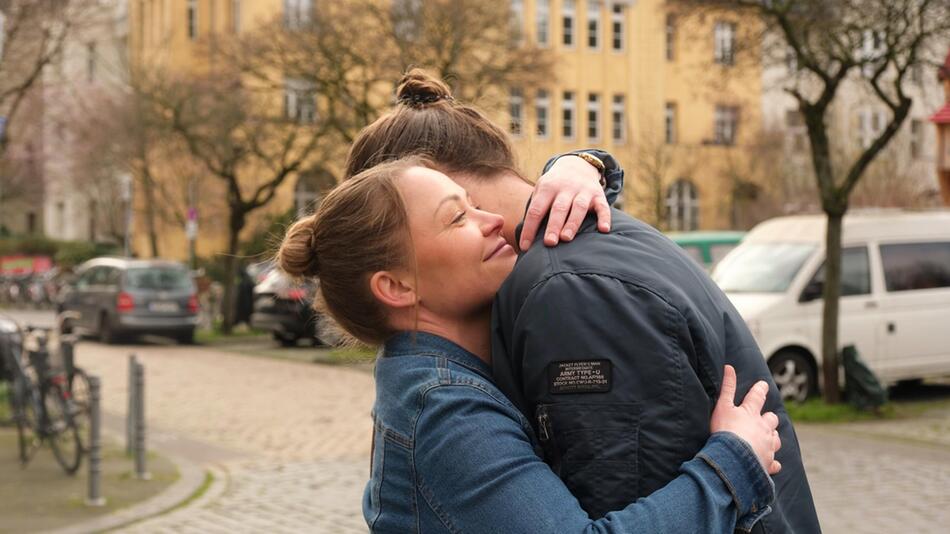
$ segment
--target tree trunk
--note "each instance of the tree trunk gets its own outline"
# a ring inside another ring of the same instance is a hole
[[[236,317],[236,297],[237,257],[240,231],[244,228],[246,212],[233,207],[229,219],[229,236],[227,254],[225,258],[225,275],[223,287],[223,315],[222,332],[228,334],[232,332]]]
[[[843,210],[830,210],[826,209],[827,219],[826,242],[825,281],[823,291],[822,352],[823,394],[824,401],[830,404],[839,403],[841,399],[839,385],[838,338],[839,302],[841,283],[842,232]]]
[[[156,215],[155,210],[155,202],[153,185],[149,168],[144,168],[142,174],[143,191],[146,199],[145,213],[147,230],[152,257],[156,258],[160,257],[155,219]]]

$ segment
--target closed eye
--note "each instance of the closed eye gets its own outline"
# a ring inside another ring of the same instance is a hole
[[[457,215],[453,218],[452,223],[453,224],[457,224],[464,220],[465,216],[465,211],[459,211]]]

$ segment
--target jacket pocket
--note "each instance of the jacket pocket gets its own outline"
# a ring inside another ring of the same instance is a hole
[[[640,405],[636,403],[558,403],[539,405],[536,413],[537,435],[544,451],[546,461],[592,518],[599,518],[611,511],[622,509],[639,497],[638,448]]]

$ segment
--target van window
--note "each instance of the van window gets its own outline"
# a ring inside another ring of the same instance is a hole
[[[916,243],[881,245],[880,249],[887,291],[891,292],[950,287],[950,242],[938,242],[934,243]]]
[[[734,244],[715,244],[710,247],[711,264],[714,265],[718,264],[726,255],[738,246],[738,243]]]
[[[171,267],[146,267],[142,268],[130,268],[126,273],[126,287],[133,289],[158,290],[187,290],[192,288],[192,281],[188,271],[184,269]]]
[[[841,296],[867,295],[871,293],[870,271],[867,247],[851,247],[842,249]],[[825,263],[821,264],[810,283],[816,282],[825,283]]]
[[[781,293],[786,291],[806,260],[815,252],[816,245],[804,243],[760,243],[746,243],[739,246],[718,265],[713,274],[713,279],[725,292],[744,293],[758,292],[763,293]]]

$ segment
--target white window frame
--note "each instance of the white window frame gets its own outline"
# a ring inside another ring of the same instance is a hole
[[[509,125],[509,132],[514,137],[521,137],[523,134],[525,121],[524,120],[524,98],[522,89],[518,88],[511,88],[509,91],[509,114],[510,118]]]
[[[311,124],[316,122],[318,117],[316,102],[316,95],[315,88],[313,83],[305,80],[290,78],[285,79],[284,99],[285,105],[285,117],[296,121],[301,124]]]
[[[589,140],[594,141],[599,141],[601,133],[601,103],[599,93],[588,93],[587,106],[587,135]]]
[[[562,93],[561,112],[561,133],[563,138],[571,140],[576,137],[576,114],[575,93],[572,91],[565,91]]]
[[[884,128],[887,121],[884,111],[866,108],[859,111],[858,122],[858,133],[860,146],[865,149],[869,148],[874,141],[880,134]]]
[[[614,94],[612,100],[612,139],[616,145],[626,142],[626,99],[624,94]]]
[[[550,136],[550,100],[548,92],[540,88],[535,95],[535,119],[536,127],[535,132],[537,137],[544,140]]]
[[[574,48],[576,44],[576,4],[575,0],[562,0],[562,23],[561,44],[566,48]]]
[[[700,212],[700,200],[699,193],[692,181],[685,178],[680,178],[668,187],[665,202],[667,210],[667,226],[670,231],[694,231],[699,228]]]
[[[284,0],[284,23],[286,28],[293,29],[300,29],[311,22],[314,5],[312,0]]]
[[[511,0],[512,28],[516,33],[519,42],[523,42],[524,30],[524,0]]]
[[[241,12],[242,4],[241,0],[232,0],[231,5],[231,26],[232,32],[236,34],[240,33],[241,29]]]
[[[909,128],[910,134],[910,142],[909,153],[911,158],[915,160],[919,159],[923,157],[924,129],[924,121],[915,118],[911,119]]]
[[[537,0],[536,9],[536,40],[538,45],[544,47],[548,46],[550,41],[550,0]]]
[[[612,29],[611,48],[615,51],[623,51],[625,48],[626,34],[625,20],[626,10],[626,5],[616,1],[612,5],[611,13]]]
[[[736,24],[732,22],[724,21],[716,21],[714,29],[714,55],[716,63],[726,66],[731,66],[735,64]]]
[[[601,45],[601,16],[602,0],[587,0],[587,45],[589,50],[599,50]]]
[[[668,102],[665,104],[664,117],[664,139],[666,144],[677,144],[677,130],[676,126],[677,106],[676,102]]]
[[[735,106],[721,105],[717,105],[715,110],[714,123],[714,139],[716,144],[731,146],[735,144],[737,135],[739,115],[739,108]]]

